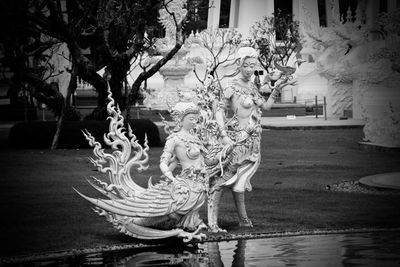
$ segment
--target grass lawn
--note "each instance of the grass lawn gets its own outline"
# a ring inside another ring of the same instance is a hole
[[[379,194],[343,193],[326,191],[326,185],[346,180],[356,180],[364,176],[385,172],[400,171],[400,152],[373,152],[360,150],[357,143],[362,137],[362,129],[338,129],[334,130],[281,131],[277,130],[264,131],[262,143],[262,162],[258,171],[252,179],[253,191],[246,194],[247,210],[255,226],[253,229],[244,229],[237,226],[237,219],[231,195],[228,190],[222,199],[220,225],[231,233],[248,232],[264,233],[320,229],[372,228],[400,227],[400,194]],[[92,212],[90,205],[73,191],[72,186],[88,195],[95,196],[99,195],[86,182],[85,177],[94,176],[101,177],[87,159],[91,154],[91,150],[11,150],[2,147],[0,151],[0,163],[1,169],[0,206],[2,213],[0,227],[1,256],[9,256],[78,248],[91,248],[104,245],[133,243],[138,241],[120,233],[101,217]],[[159,176],[158,163],[162,148],[151,148],[151,168],[146,173],[135,175],[139,184],[146,185],[149,176]],[[205,208],[201,215],[206,218]]]

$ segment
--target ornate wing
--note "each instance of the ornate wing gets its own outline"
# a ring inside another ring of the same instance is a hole
[[[147,189],[132,196],[126,196],[120,193],[121,188],[112,184],[108,185],[95,179],[95,183],[90,182],[94,188],[95,188],[109,198],[108,199],[92,198],[85,195],[76,190],[81,196],[100,209],[110,213],[122,216],[127,216],[138,220],[133,220],[139,224],[143,221],[147,221],[140,219],[166,216],[176,212],[182,209],[188,201],[190,190],[184,180],[178,180],[171,183],[163,181],[154,185],[151,183],[151,179],[149,179],[149,185]]]

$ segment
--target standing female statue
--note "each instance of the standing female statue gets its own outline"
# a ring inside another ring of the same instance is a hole
[[[223,187],[229,187],[232,191],[239,219],[239,226],[252,227],[252,221],[248,218],[246,211],[244,194],[245,190],[251,191],[251,187],[250,180],[258,168],[261,159],[260,146],[262,128],[260,123],[261,113],[261,108],[268,110],[271,108],[281,88],[288,83],[288,78],[275,82],[274,90],[266,101],[251,80],[251,78],[257,65],[257,53],[255,49],[248,47],[243,47],[238,50],[236,57],[238,68],[239,77],[235,78],[223,91],[222,100],[217,109],[215,115],[216,120],[220,128],[222,143],[232,147],[228,156],[227,165],[224,166],[223,171],[220,176],[213,176],[210,182],[210,186],[208,206],[208,222],[210,231],[214,232],[225,231],[217,226],[218,212],[219,204],[223,191]],[[228,110],[233,111],[233,117],[227,119],[225,115]]]

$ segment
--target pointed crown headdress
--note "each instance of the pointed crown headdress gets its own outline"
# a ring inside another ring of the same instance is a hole
[[[235,60],[238,61],[239,61],[240,65],[241,66],[246,58],[258,58],[258,53],[254,48],[250,47],[242,47],[240,48],[239,48],[235,56]]]
[[[182,91],[178,89],[178,93],[179,101],[171,108],[170,109],[170,114],[174,121],[177,123],[181,122],[186,115],[191,114],[199,114],[200,110],[198,106],[193,101],[193,97],[188,93],[182,92]]]

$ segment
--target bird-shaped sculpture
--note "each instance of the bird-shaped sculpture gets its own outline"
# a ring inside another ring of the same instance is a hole
[[[197,168],[190,165],[192,161],[187,162],[180,175],[165,177],[158,182],[153,184],[150,176],[147,188],[138,185],[131,175],[131,169],[136,168],[139,172],[148,169],[149,149],[146,136],[143,148],[139,143],[128,124],[127,136],[124,126],[124,120],[120,109],[116,106],[110,90],[108,97],[110,101],[107,106],[110,121],[108,133],[104,135],[104,142],[111,147],[112,152],[108,154],[88,131],[83,132],[85,137],[93,148],[94,158],[90,158],[91,162],[97,167],[99,172],[107,174],[109,182],[105,182],[93,177],[88,182],[98,191],[103,194],[104,198],[95,198],[89,197],[74,189],[80,195],[94,205],[94,211],[103,216],[116,228],[128,235],[140,239],[161,239],[175,236],[182,238],[185,243],[193,239],[202,240],[207,236],[199,231],[207,226],[199,218],[198,211],[205,201],[208,181],[207,176]],[[161,162],[164,159],[175,164],[177,155],[168,155],[165,147]],[[185,142],[191,148],[189,152],[195,156],[194,142],[197,146],[196,139],[189,140],[190,135]],[[183,136],[176,135],[168,139],[179,141]],[[201,158],[194,162],[198,163],[202,164]],[[164,173],[169,173],[169,165]]]
[[[274,67],[280,71],[282,72],[283,76],[292,76],[295,72],[297,69],[298,68],[287,66],[282,66],[278,63],[276,57],[274,60]]]

